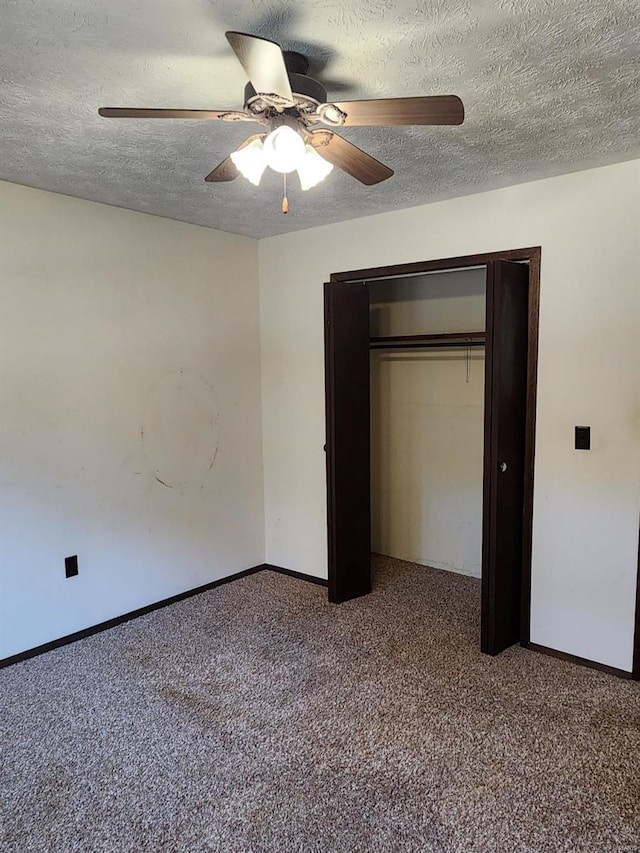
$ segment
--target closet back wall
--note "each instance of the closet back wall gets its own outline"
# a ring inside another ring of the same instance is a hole
[[[371,351],[372,551],[438,568],[481,577],[484,378],[484,349],[473,348],[468,383],[465,350]],[[485,268],[439,273],[371,285],[371,336],[420,334],[485,330]]]

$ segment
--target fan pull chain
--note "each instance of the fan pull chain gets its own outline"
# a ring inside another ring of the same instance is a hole
[[[469,342],[466,351],[466,383],[470,383],[470,377],[471,355],[471,347]]]
[[[286,215],[289,209],[289,205],[287,195],[287,186],[286,173],[283,173],[283,194],[282,209],[282,213]]]

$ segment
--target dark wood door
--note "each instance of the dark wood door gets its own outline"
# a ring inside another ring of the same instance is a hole
[[[528,297],[529,267],[525,264],[497,260],[487,265],[486,321],[485,411],[481,650],[493,656],[520,640],[523,549],[524,471],[525,448],[528,334]]]
[[[328,521],[328,570],[329,600],[338,603],[371,592],[370,473],[369,291],[367,283],[325,283],[325,336],[326,446]]]

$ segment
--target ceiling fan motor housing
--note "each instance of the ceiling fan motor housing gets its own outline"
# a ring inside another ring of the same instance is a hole
[[[327,98],[326,88],[318,81],[308,75],[309,63],[305,56],[295,51],[283,51],[285,63],[293,94],[304,100],[309,99],[320,104],[325,103]],[[259,94],[271,94],[269,93],[257,93],[250,82],[245,86],[244,95],[245,108]],[[298,112],[294,107],[293,112]]]

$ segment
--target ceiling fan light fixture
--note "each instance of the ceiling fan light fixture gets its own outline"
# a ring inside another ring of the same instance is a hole
[[[458,125],[464,122],[464,105],[457,95],[439,95],[326,102],[327,93],[324,85],[308,75],[309,60],[295,51],[285,51],[274,41],[242,32],[228,31],[225,36],[249,79],[245,89],[243,109],[203,109],[100,107],[97,113],[106,118],[129,119],[217,120],[224,122],[250,121],[261,125],[263,132],[248,137],[204,178],[207,183],[222,183],[233,181],[241,174],[257,187],[267,166],[283,175],[298,170],[302,190],[310,189],[324,179],[335,165],[365,186],[372,186],[392,177],[394,171],[332,130],[310,130],[319,122],[330,127],[372,127]],[[305,143],[311,141],[315,153],[311,153]]]
[[[306,156],[305,144],[300,134],[287,125],[282,125],[268,134],[264,141],[264,157],[268,166],[275,171],[281,173],[289,173],[297,169]]]
[[[233,163],[242,175],[255,186],[259,186],[263,174],[266,168],[267,164],[264,151],[264,145],[261,139],[255,139],[247,146],[231,153],[230,157]]]
[[[333,168],[332,164],[321,157],[313,147],[308,144],[305,147],[305,156],[297,167],[298,176],[300,180],[301,188],[304,191],[314,187],[326,178],[331,172]]]

